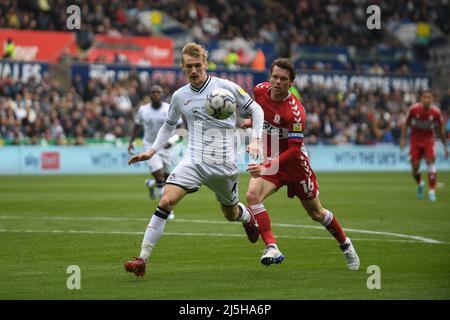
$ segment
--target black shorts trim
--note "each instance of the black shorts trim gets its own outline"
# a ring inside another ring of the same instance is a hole
[[[179,184],[170,182],[166,182],[166,186],[168,184],[175,185],[182,188],[188,193],[193,193],[199,190],[199,187],[190,189],[186,187]]]

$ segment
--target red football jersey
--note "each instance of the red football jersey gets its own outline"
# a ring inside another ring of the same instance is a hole
[[[444,121],[439,108],[432,106],[426,110],[421,103],[416,103],[409,108],[406,121],[411,125],[411,129],[410,142],[412,144],[425,145],[434,144],[434,129],[439,128],[444,125]]]
[[[255,86],[254,91],[255,100],[262,108],[264,112],[264,138],[267,143],[267,149],[264,154],[269,157],[273,158],[285,151],[288,147],[289,141],[303,143],[305,120],[306,119],[304,107],[295,96],[290,93],[283,101],[273,101],[270,97],[271,84],[268,82],[264,82]],[[278,149],[271,145],[271,139],[274,139],[278,137],[279,144]]]

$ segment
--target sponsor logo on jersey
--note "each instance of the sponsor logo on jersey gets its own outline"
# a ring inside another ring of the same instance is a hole
[[[192,100],[188,99],[190,100],[185,101],[184,104],[185,106],[189,104]]]
[[[300,123],[294,123],[293,126],[293,131],[296,132],[301,132],[303,131],[302,124]]]
[[[239,86],[238,92],[243,96],[247,95],[246,91],[242,88],[240,87]]]
[[[420,129],[433,129],[435,124],[432,120],[432,117],[429,121],[420,119],[412,119],[411,124],[414,127]]]
[[[273,125],[266,121],[264,121],[263,128],[263,130],[267,132],[267,134],[272,135],[278,136],[280,138],[287,138],[287,129],[283,128],[280,128]]]

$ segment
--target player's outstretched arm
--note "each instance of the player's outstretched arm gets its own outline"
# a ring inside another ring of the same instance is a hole
[[[251,142],[250,143],[247,148],[247,151],[250,155],[255,161],[259,161],[262,159],[261,140],[257,138],[252,138]]]
[[[263,126],[264,118],[264,112],[260,105],[254,101],[253,101],[248,108],[251,112],[252,116],[251,115],[252,121],[252,139],[247,149],[251,157],[256,161],[261,160],[262,156],[261,143]]]
[[[136,124],[135,125],[133,128],[132,134],[130,139],[129,142],[127,149],[129,154],[132,155],[133,155],[134,147],[133,143],[137,136],[140,130],[141,126],[140,126]]]
[[[128,164],[130,165],[134,163],[151,159],[156,152],[156,150],[152,149],[149,150],[138,154],[133,156],[129,159]]]
[[[254,178],[257,178],[264,174],[264,172],[263,174],[265,168],[263,164],[249,164],[247,168],[247,172]]]

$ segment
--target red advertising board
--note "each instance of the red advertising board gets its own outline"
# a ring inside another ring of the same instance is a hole
[[[101,35],[97,35],[94,45],[92,47],[89,51],[89,61],[99,61],[105,63],[111,63],[116,62],[116,55],[120,55],[125,56],[129,63],[134,64],[144,64],[152,66],[173,66],[173,41],[171,38],[159,37],[124,36],[117,37],[115,36]]]
[[[41,155],[41,166],[43,170],[56,170],[60,168],[60,157],[59,152],[43,152]]]
[[[37,31],[31,30],[0,29],[0,56],[3,56],[4,49],[6,41],[9,37],[12,39],[16,47],[16,55],[15,59],[26,61],[34,61],[57,62],[61,54],[65,49],[72,50],[72,49],[76,42],[75,34],[70,32]]]

